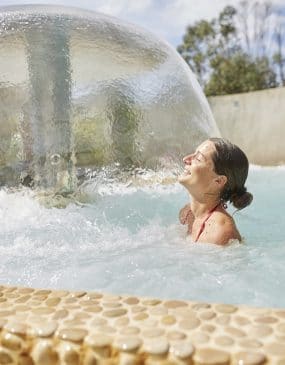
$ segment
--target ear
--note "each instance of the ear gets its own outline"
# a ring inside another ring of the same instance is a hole
[[[225,175],[218,175],[215,179],[215,181],[218,185],[220,189],[224,189],[223,188],[226,184],[228,179],[227,178]]]

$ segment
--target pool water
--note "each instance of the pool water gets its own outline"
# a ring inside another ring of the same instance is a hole
[[[48,209],[40,205],[28,189],[11,193],[4,189],[0,190],[0,215],[1,219],[0,248],[1,261],[0,272],[0,284],[76,290],[82,289],[134,295],[253,305],[258,306],[285,307],[285,237],[284,233],[285,215],[283,210],[285,198],[285,167],[274,167],[262,168],[251,165],[247,187],[254,196],[254,200],[251,206],[234,215],[238,227],[245,240],[244,244],[234,243],[225,248],[209,244],[193,244],[185,234],[186,228],[178,223],[178,211],[188,200],[186,191],[178,183],[170,185],[155,184],[142,186],[101,182],[90,182],[85,189],[90,199],[87,204],[71,204],[65,209]]]

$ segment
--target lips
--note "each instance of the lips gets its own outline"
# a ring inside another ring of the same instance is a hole
[[[187,169],[185,167],[184,172],[184,174],[187,175],[191,175],[191,172]]]

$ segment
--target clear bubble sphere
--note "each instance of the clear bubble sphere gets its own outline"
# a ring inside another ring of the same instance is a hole
[[[65,173],[72,175],[79,167],[94,168],[116,164],[124,168],[150,168],[157,169],[176,161],[209,136],[217,136],[219,133],[206,99],[191,70],[172,47],[149,32],[136,26],[99,13],[66,7],[27,5],[0,8],[0,179],[2,185],[18,182],[24,171],[43,187],[57,186]]]

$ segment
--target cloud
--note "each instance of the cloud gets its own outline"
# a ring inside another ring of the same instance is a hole
[[[227,5],[237,6],[240,0],[147,0],[55,0],[48,0],[48,3],[57,5],[74,6],[88,9],[105,13],[139,25],[153,32],[158,36],[167,40],[175,46],[179,44],[188,25],[200,19],[211,19],[217,16],[222,9]],[[42,4],[47,3],[47,0],[0,0],[1,5],[23,4],[34,3]],[[284,0],[272,0],[272,4],[281,9],[285,9]]]

